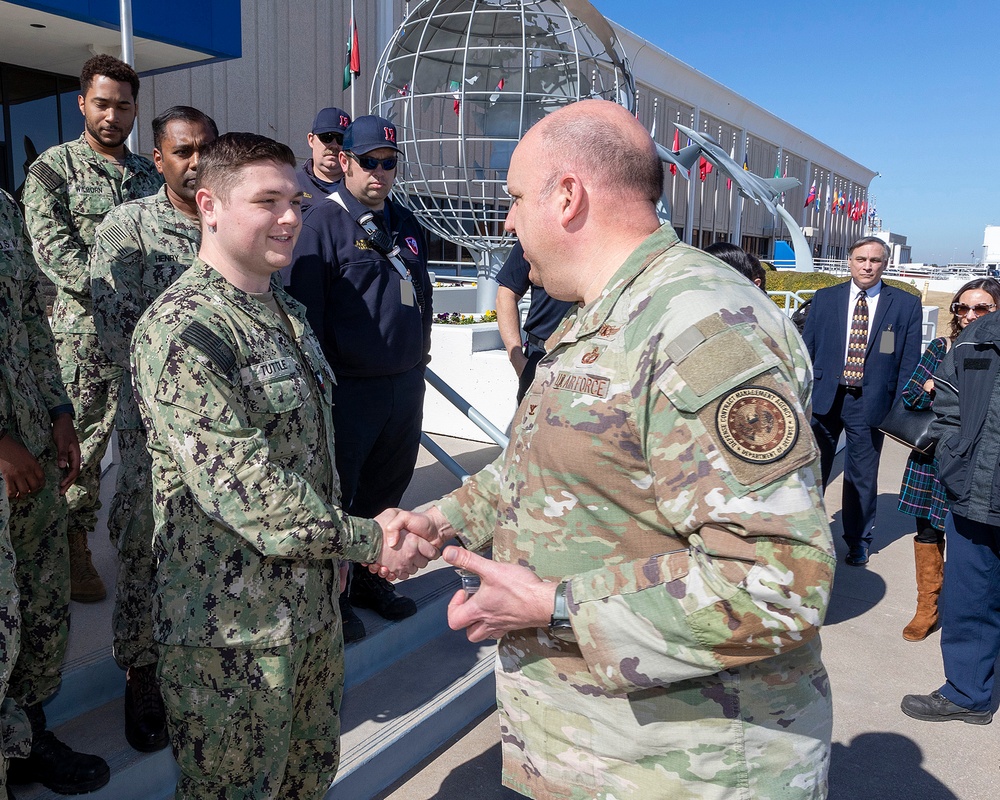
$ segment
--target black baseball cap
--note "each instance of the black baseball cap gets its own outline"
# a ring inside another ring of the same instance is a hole
[[[384,118],[372,115],[356,118],[347,129],[344,135],[343,150],[359,155],[363,155],[379,148],[390,148],[402,153],[397,144],[396,128],[390,121]]]
[[[311,131],[314,134],[321,134],[331,132],[343,134],[351,123],[351,117],[344,111],[335,107],[328,107],[319,111],[315,118]]]

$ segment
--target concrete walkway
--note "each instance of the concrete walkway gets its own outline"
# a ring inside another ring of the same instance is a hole
[[[897,493],[908,450],[888,440],[882,458],[878,523],[872,557],[867,569],[843,566],[845,548],[840,537],[841,479],[835,479],[827,494],[827,504],[840,558],[831,605],[823,632],[824,658],[832,683],[835,715],[829,797],[834,800],[996,800],[1000,795],[1000,722],[985,727],[958,722],[926,723],[909,719],[899,709],[900,698],[908,692],[926,693],[943,683],[938,631],[919,644],[903,641],[900,631],[911,618],[916,598],[912,542],[913,519],[896,511]],[[465,732],[454,742],[378,797],[383,800],[507,800],[521,796],[500,786],[500,756],[497,720],[495,711]]]

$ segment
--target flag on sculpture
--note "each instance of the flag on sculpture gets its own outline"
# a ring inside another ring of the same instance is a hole
[[[804,203],[804,207],[807,207],[811,204],[816,200],[816,181],[814,180]]]
[[[345,90],[351,86],[352,78],[360,76],[360,55],[358,39],[358,32],[352,3],[351,15],[347,45],[346,64],[344,71],[343,88]]]
[[[701,181],[705,181],[707,177],[713,170],[712,164],[702,155],[699,162],[699,176]]]
[[[495,104],[499,98],[500,94],[504,87],[505,83],[505,79],[501,77],[497,85],[494,93],[490,95],[489,101],[491,105]]]
[[[675,154],[679,153],[680,148],[679,137],[679,131],[675,127],[672,149]],[[669,169],[671,175],[677,175],[677,168],[675,164],[671,163]]]

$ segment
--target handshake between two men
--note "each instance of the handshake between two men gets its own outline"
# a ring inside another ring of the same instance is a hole
[[[480,580],[480,588],[474,593],[458,590],[448,605],[448,623],[453,630],[466,629],[468,640],[475,642],[493,638],[498,639],[510,631],[550,625],[557,583],[541,581],[528,567],[494,562],[459,546],[446,546],[456,535],[456,531],[437,508],[433,507],[425,513],[409,512],[396,508],[387,509],[374,519],[383,530],[383,542],[378,562],[369,564],[370,571],[390,580],[407,579],[439,556],[454,567],[476,574]]]

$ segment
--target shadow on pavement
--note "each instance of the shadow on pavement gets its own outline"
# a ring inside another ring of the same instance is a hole
[[[824,624],[829,625],[835,624],[861,616],[878,604],[886,594],[887,586],[882,576],[866,567],[853,567],[845,564],[843,554],[840,553],[834,578],[834,587]],[[879,558],[876,553],[871,559]]]
[[[829,800],[956,800],[958,796],[922,767],[923,753],[915,742],[903,735],[882,732],[861,734],[854,738],[848,746],[835,742],[832,749],[829,785]]]
[[[442,782],[439,791],[430,800],[452,800],[458,797],[469,797],[478,800],[514,800],[524,796],[503,786],[500,782],[502,757],[500,744],[496,743],[493,747],[454,769]]]

